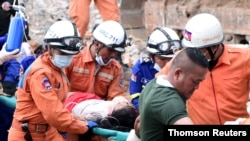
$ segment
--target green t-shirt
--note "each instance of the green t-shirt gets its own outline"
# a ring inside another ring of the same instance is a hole
[[[164,131],[166,135],[166,132],[164,126],[168,125],[172,125],[178,120],[184,117],[185,117],[189,116],[187,115],[185,99],[181,97],[179,93],[176,90],[176,89],[170,86],[166,86],[155,83],[157,79],[155,78],[149,82],[143,90],[140,96],[140,106],[139,104],[140,117],[141,121],[140,122],[140,132],[141,140],[144,141],[164,141]],[[166,80],[165,79],[166,83],[170,83]]]

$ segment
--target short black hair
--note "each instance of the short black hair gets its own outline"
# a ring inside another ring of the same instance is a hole
[[[207,58],[206,58],[201,50],[197,48],[186,48],[185,51],[187,55],[193,63],[194,63],[200,66],[206,68],[204,67],[208,68],[208,63]]]
[[[179,64],[184,62],[182,61],[184,61],[182,56],[184,55],[182,54],[186,54],[186,56],[195,64],[204,68],[208,68],[208,63],[207,59],[204,55],[200,49],[196,48],[186,47],[188,48],[184,48],[181,52],[177,54],[173,61],[173,64]]]

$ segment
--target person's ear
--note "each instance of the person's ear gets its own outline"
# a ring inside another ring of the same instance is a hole
[[[95,46],[95,50],[98,50],[100,45],[101,44],[97,41],[94,41],[93,44]]]
[[[183,72],[184,71],[180,68],[176,68],[174,73],[174,77],[176,80],[180,79],[181,76]]]
[[[54,51],[56,50],[49,45],[47,45],[47,47],[48,51],[52,58],[54,55]]]
[[[47,45],[47,48],[49,52],[51,52],[53,48],[49,45]]]

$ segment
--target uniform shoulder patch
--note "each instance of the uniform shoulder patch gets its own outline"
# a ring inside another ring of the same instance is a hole
[[[135,74],[131,74],[131,80],[135,82],[136,82],[137,78],[137,75]]]
[[[147,63],[152,62],[151,58],[147,57],[142,57],[140,60],[141,65],[143,63]]]
[[[44,88],[44,89],[48,90],[52,88],[52,87],[48,79],[49,78],[44,77],[46,78],[43,78],[41,83]]]

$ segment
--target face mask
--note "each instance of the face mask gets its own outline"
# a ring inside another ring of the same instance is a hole
[[[161,67],[156,63],[154,63],[154,69],[157,69],[155,70],[160,71],[161,69]]]
[[[70,65],[71,61],[72,61],[73,55],[60,55],[54,54],[54,57],[52,61],[54,65],[58,67],[59,68],[64,68]]]
[[[109,64],[112,60],[111,58],[106,64],[103,62],[103,61],[102,57],[97,55],[97,53],[95,59],[97,63],[101,66],[105,66]]]

